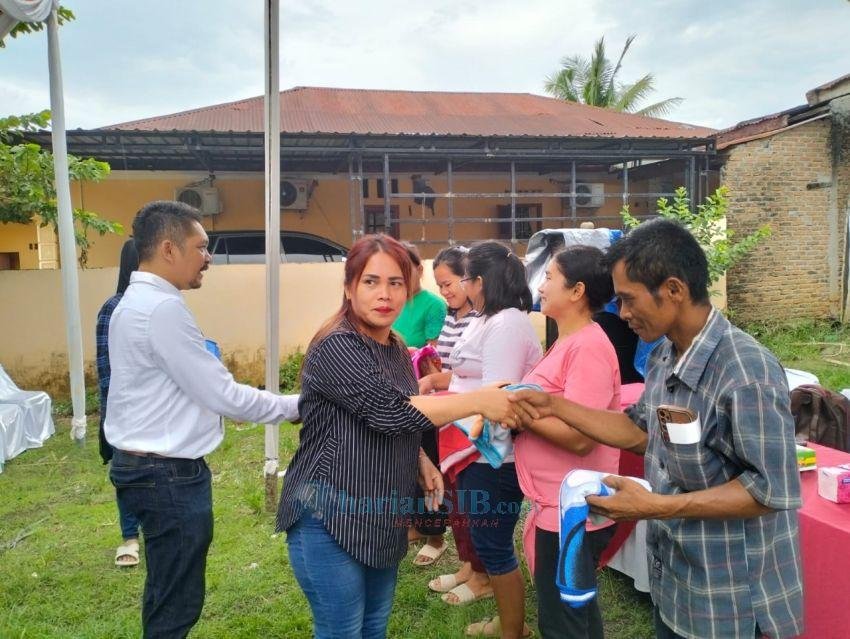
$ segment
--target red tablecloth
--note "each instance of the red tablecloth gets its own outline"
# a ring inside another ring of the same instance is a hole
[[[819,496],[817,492],[817,470],[801,472],[801,482],[803,505],[799,512],[804,581],[805,634],[801,636],[810,639],[845,639],[850,637],[850,504],[836,504]],[[850,454],[814,444],[808,444],[816,453],[818,467],[832,466],[850,462]]]

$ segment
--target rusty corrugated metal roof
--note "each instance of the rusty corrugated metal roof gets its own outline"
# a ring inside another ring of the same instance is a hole
[[[282,133],[319,134],[559,137],[703,139],[714,133],[713,129],[608,110],[526,93],[482,93],[374,90],[297,87],[280,93]],[[263,132],[263,96],[104,127],[108,129],[158,131]]]

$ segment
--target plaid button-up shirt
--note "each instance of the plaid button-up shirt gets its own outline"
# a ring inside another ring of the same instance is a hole
[[[677,362],[674,344],[666,339],[650,356],[645,391],[639,402],[626,411],[634,422],[648,433],[644,474],[656,493],[675,494],[718,486],[737,478],[753,498],[775,511],[756,518],[712,520],[688,519],[648,520],[647,541],[651,593],[665,623],[678,634],[692,639],[756,637],[756,629],[772,639],[795,636],[802,632],[802,577],[798,541],[797,509],[801,503],[789,393],[784,372],[774,356],[750,336],[731,325],[717,310],[713,308],[703,329]],[[689,408],[700,417],[701,435],[697,444],[674,444],[662,440],[656,408],[662,404]]]

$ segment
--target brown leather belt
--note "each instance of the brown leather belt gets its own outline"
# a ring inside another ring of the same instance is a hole
[[[169,457],[155,453],[151,452],[130,451],[128,450],[118,449],[121,453],[137,457],[152,457],[164,459],[169,459]]]

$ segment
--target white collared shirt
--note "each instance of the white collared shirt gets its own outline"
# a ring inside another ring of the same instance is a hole
[[[203,337],[179,290],[164,279],[151,273],[138,271],[131,274],[130,284],[111,317],[108,339],[111,374],[104,430],[107,441],[114,447],[123,450],[155,453],[170,457],[197,458],[212,452],[224,438],[220,415],[243,421],[270,423],[298,419],[297,395],[277,395],[235,382],[231,374],[219,360],[206,349]]]

